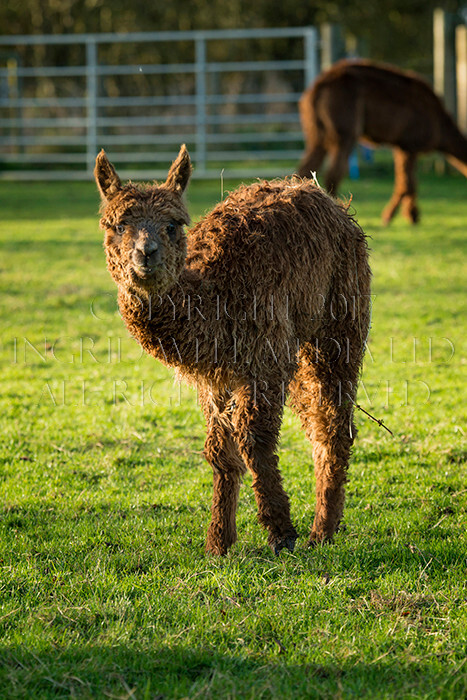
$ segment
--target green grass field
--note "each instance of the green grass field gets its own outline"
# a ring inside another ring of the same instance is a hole
[[[250,478],[245,479],[238,516],[239,540],[228,556],[217,560],[203,553],[210,508],[211,473],[202,456],[204,425],[194,392],[174,384],[171,372],[144,355],[128,335],[116,311],[115,288],[106,270],[97,213],[98,197],[91,183],[0,183],[2,366],[0,486],[0,698],[252,698],[465,698],[467,694],[467,593],[466,366],[465,323],[467,197],[464,179],[424,174],[419,185],[423,221],[415,228],[398,219],[384,229],[378,217],[393,185],[390,176],[344,183],[360,223],[369,236],[374,277],[373,326],[359,394],[360,404],[391,428],[393,436],[358,412],[359,433],[352,462],[344,525],[333,543],[310,551],[303,548],[313,517],[314,483],[310,447],[290,411],[285,415],[280,454],[282,471],[300,538],[295,552],[274,557],[257,522]],[[193,182],[189,192],[190,209],[195,219],[221,196],[219,183]]]

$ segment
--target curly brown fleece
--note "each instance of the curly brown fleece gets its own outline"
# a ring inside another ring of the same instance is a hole
[[[252,473],[260,523],[267,529],[269,544],[277,554],[284,547],[292,550],[298,535],[291,521],[289,503],[278,467],[277,447],[284,404],[288,396],[313,446],[316,481],[316,511],[309,544],[332,538],[343,513],[345,483],[351,447],[356,433],[353,421],[353,406],[369,324],[370,274],[365,236],[345,209],[310,181],[295,179],[256,183],[233,191],[185,235],[183,226],[189,219],[182,197],[192,169],[188,153],[183,145],[165,183],[148,186],[123,185],[103,151],[97,157],[95,175],[102,198],[102,219],[108,268],[118,287],[119,308],[128,329],[149,354],[175,368],[181,376],[197,385],[207,427],[205,455],[213,470],[214,492],[206,549],[213,554],[225,554],[236,539],[235,518],[241,477],[247,468]]]

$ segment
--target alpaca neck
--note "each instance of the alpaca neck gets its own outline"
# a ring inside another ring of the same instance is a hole
[[[456,124],[450,119],[448,124],[443,128],[442,144],[440,150],[445,153],[448,160],[452,165],[458,169],[461,173],[467,177],[467,139],[458,128]]]
[[[199,309],[201,280],[191,272],[185,269],[175,284],[163,294],[152,292],[143,293],[124,287],[119,287],[118,298],[119,309],[129,331],[147,352],[169,366],[190,365],[199,361],[197,338],[205,336],[203,325],[207,325],[207,320]]]
[[[466,156],[465,161],[463,161],[453,156],[447,156],[447,160],[460,172],[466,177],[467,177],[467,153]]]

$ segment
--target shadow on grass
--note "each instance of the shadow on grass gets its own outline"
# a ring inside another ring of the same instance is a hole
[[[453,697],[456,691],[460,698],[465,689],[465,678],[457,673],[458,667],[435,670],[429,663],[399,662],[388,643],[389,649],[383,657],[367,663],[349,661],[341,664],[332,660],[325,664],[311,663],[295,664],[265,656],[251,657],[221,653],[208,649],[188,649],[180,646],[167,648],[158,644],[147,644],[144,650],[121,645],[115,647],[80,645],[65,649],[28,650],[22,646],[4,647],[0,652],[0,687],[8,688],[8,698],[34,697],[47,698],[69,697],[94,698],[107,697],[133,699],[149,698],[154,699],[199,697],[208,698],[328,698],[345,695],[360,697]]]

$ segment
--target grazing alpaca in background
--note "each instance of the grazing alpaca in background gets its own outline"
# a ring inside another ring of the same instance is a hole
[[[309,544],[332,538],[342,515],[349,455],[356,431],[353,422],[354,399],[369,325],[370,274],[365,236],[344,208],[311,182],[295,179],[246,185],[230,194],[186,234],[182,226],[190,221],[182,197],[191,173],[190,156],[183,145],[165,183],[139,187],[130,183],[123,186],[103,150],[97,157],[95,175],[102,198],[102,219],[108,268],[118,288],[119,309],[128,329],[150,355],[177,369],[179,375],[197,385],[207,427],[205,455],[213,470],[214,492],[206,549],[213,554],[225,554],[236,539],[235,519],[241,477],[248,467],[251,472],[260,523],[268,530],[268,541],[276,555],[283,547],[293,550],[297,534],[290,517],[289,503],[278,468],[277,446],[284,404],[288,395],[313,446],[316,481],[316,511]]]
[[[416,182],[415,167],[418,154],[431,151],[441,151],[454,166],[467,177],[467,141],[428,84],[415,74],[365,60],[342,60],[319,76],[313,86],[304,92],[300,101],[300,115],[306,143],[306,151],[299,168],[299,175],[309,178],[311,172],[318,171],[327,152],[331,159],[324,186],[333,194],[347,171],[348,159],[358,138],[374,144],[388,144],[394,147],[395,185],[392,197],[382,214],[383,221],[388,224],[401,204],[404,216],[414,223],[418,221],[419,215],[416,199]]]

